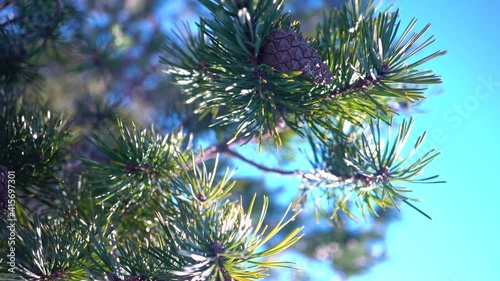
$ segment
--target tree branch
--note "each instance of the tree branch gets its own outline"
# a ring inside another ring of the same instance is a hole
[[[347,85],[338,89],[336,89],[327,96],[324,100],[334,99],[338,97],[346,95],[357,92],[361,92],[367,90],[369,86],[374,86],[382,81],[388,71],[388,66],[384,65],[382,70],[379,75],[375,78],[369,75],[368,75],[352,84]]]
[[[223,146],[218,146],[218,147],[217,151],[221,153],[227,154],[234,157],[239,159],[246,163],[251,165],[263,171],[268,172],[277,173],[283,175],[296,175],[300,173],[300,171],[295,170],[293,171],[274,168],[271,168],[258,163],[245,157],[239,153],[235,151],[230,149],[227,145]]]
[[[211,146],[203,150],[202,154],[198,156],[195,160],[196,163],[200,163],[204,160],[215,158],[219,154],[224,154],[228,156],[234,157],[241,160],[246,163],[259,169],[265,172],[270,172],[279,174],[284,175],[297,175],[302,173],[301,171],[297,170],[292,171],[269,167],[265,166],[247,158],[239,153],[231,149],[230,147],[243,141],[241,140],[234,142],[229,145],[227,144],[230,139],[227,139],[219,143]]]

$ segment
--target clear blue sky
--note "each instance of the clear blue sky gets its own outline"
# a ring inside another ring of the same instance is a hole
[[[387,239],[389,261],[376,266],[365,275],[350,279],[354,281],[445,281],[500,280],[500,212],[499,208],[500,184],[498,180],[500,173],[500,132],[500,56],[499,52],[500,34],[500,1],[462,1],[400,0],[395,2],[400,9],[403,21],[407,23],[412,16],[417,17],[421,26],[428,22],[432,24],[430,32],[438,38],[433,48],[449,50],[448,54],[427,65],[441,75],[444,83],[442,87],[443,94],[431,98],[423,107],[430,112],[416,116],[414,133],[428,130],[428,141],[444,153],[427,169],[429,173],[441,175],[449,183],[441,185],[428,185],[416,186],[416,195],[426,200],[418,205],[434,218],[432,222],[408,208],[404,209],[403,219],[390,227]]]

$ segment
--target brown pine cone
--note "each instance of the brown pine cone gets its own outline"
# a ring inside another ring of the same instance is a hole
[[[332,82],[333,76],[326,65],[324,64],[314,48],[300,35],[290,29],[275,29],[270,32],[262,46],[261,51],[261,58],[263,62],[273,67],[276,71],[283,72],[288,72],[302,70],[304,75],[309,76],[314,78],[315,82],[322,84],[328,84]]]

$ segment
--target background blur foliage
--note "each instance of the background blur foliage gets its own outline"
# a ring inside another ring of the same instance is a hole
[[[19,275],[28,280],[206,280],[254,280],[265,276],[264,269],[277,267],[266,280],[279,280],[274,272],[282,267],[297,267],[303,271],[287,271],[288,280],[313,280],[315,274],[307,264],[325,264],[342,278],[361,273],[387,258],[384,242],[386,227],[399,216],[397,209],[404,202],[413,207],[407,183],[434,182],[436,177],[419,178],[423,168],[438,154],[433,151],[416,152],[425,135],[404,147],[413,122],[399,120],[397,113],[411,114],[424,97],[425,86],[441,82],[432,72],[416,71],[420,64],[445,52],[436,52],[418,61],[411,56],[432,42],[425,34],[398,25],[396,11],[379,14],[366,3],[351,1],[343,8],[343,1],[285,1],[281,9],[276,9],[282,1],[261,1],[275,10],[263,10],[261,17],[277,20],[263,23],[266,29],[291,27],[303,35],[327,62],[335,81],[332,85],[317,85],[296,74],[278,74],[257,60],[245,61],[253,74],[257,70],[280,91],[297,87],[294,91],[308,94],[311,100],[325,100],[326,107],[317,109],[309,115],[289,97],[270,114],[263,112],[255,127],[245,128],[231,103],[247,85],[235,85],[222,102],[215,89],[225,82],[231,84],[231,66],[224,65],[225,57],[217,59],[217,38],[230,25],[210,20],[214,14],[221,20],[236,20],[238,11],[254,5],[256,1],[229,1],[227,10],[217,10],[222,1],[178,1],[0,0],[0,204],[3,218],[10,214],[7,198],[7,171],[16,170],[17,224],[16,256]],[[193,84],[181,70],[191,71],[200,68],[205,84]],[[2,251],[0,258],[6,259],[9,231],[3,223],[0,230]],[[200,45],[189,55],[183,55],[186,42]],[[266,39],[256,34],[251,46],[257,47]],[[8,267],[3,262],[0,266],[0,277],[8,276]],[[361,14],[370,19],[359,26],[355,16]],[[331,26],[343,27],[345,32],[332,33]],[[383,45],[373,37],[392,42],[390,46]],[[237,173],[226,167],[241,167]],[[346,33],[355,26],[359,32]],[[260,151],[262,159],[254,157]]]

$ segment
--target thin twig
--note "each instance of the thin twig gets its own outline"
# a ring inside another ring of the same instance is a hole
[[[213,145],[203,150],[203,152],[195,159],[195,163],[200,163],[203,161],[217,157],[218,154],[223,154],[234,157],[263,171],[275,173],[283,175],[298,175],[302,173],[301,171],[297,170],[292,171],[269,167],[263,165],[256,162],[245,157],[239,153],[231,149],[230,146],[234,146],[240,142],[234,142],[229,145],[228,146],[229,138],[215,145]]]
[[[283,175],[296,175],[300,173],[300,171],[294,170],[293,171],[274,168],[268,167],[258,163],[245,157],[239,153],[233,150],[231,150],[227,145],[225,146],[218,146],[216,150],[220,153],[227,154],[234,157],[239,159],[246,163],[251,165],[263,171],[268,172],[277,173]]]
[[[382,74],[378,76],[375,79],[369,75],[368,75],[364,78],[359,79],[359,80],[352,84],[350,84],[344,87],[337,89],[329,94],[324,100],[330,100],[343,96],[353,93],[365,91],[371,86],[375,86],[375,85],[380,83],[385,75]]]

